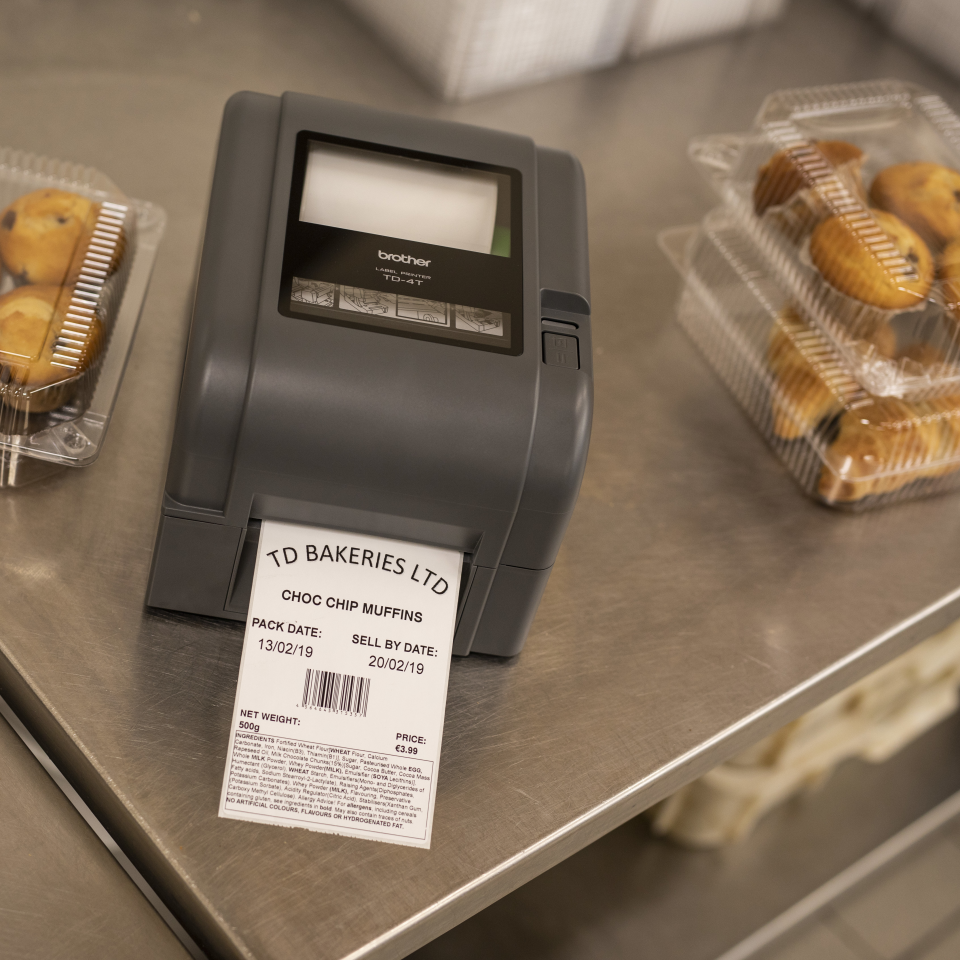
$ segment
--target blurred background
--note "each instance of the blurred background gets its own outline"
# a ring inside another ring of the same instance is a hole
[[[465,0],[343,0],[345,6],[362,19],[430,89],[447,101],[461,101],[579,71],[604,68],[623,59],[633,59],[678,46],[771,23],[782,16],[789,0]],[[960,9],[948,0],[851,0],[854,4],[955,75],[960,69]]]

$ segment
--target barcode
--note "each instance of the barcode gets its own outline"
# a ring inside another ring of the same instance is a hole
[[[302,706],[361,716],[367,715],[370,686],[370,679],[321,670],[307,668],[303,690]]]

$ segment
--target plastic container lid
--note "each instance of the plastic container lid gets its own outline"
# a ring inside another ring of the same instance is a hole
[[[727,208],[719,208],[706,217],[701,227],[678,228],[661,234],[660,243],[686,279],[677,317],[808,494],[831,506],[860,509],[960,487],[960,393],[917,400],[875,396],[860,386],[829,339],[800,315],[791,292],[779,283],[753,243]],[[880,332],[873,345],[897,358],[901,349]]]
[[[691,142],[690,155],[715,187],[741,228],[757,245],[767,265],[790,292],[800,315],[820,328],[847,361],[854,376],[874,395],[915,399],[960,391],[960,119],[934,94],[894,79],[875,82],[777,92],[766,99],[749,134],[702,137]],[[894,356],[877,345],[896,339]]]
[[[96,170],[0,148],[0,444],[0,486],[20,485],[65,465],[86,466],[98,456],[133,339],[165,219],[162,209],[125,197],[113,183]]]

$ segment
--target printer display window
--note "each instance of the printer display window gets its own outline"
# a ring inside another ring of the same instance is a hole
[[[361,314],[365,322],[374,317],[391,324],[426,324],[440,332],[445,327],[451,339],[483,337],[503,337],[509,333],[510,314],[466,305],[446,303],[388,291],[381,291],[350,285],[294,277],[290,299],[292,308],[323,316]]]
[[[523,178],[519,169],[301,130],[297,133],[278,295],[278,312],[283,316],[514,356],[524,352],[523,295]]]
[[[508,258],[511,254],[511,187],[509,175],[455,164],[433,162],[312,139],[308,141],[305,172],[299,212],[299,220],[386,237],[411,240]]]

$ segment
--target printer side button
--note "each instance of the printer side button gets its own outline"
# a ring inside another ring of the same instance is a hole
[[[565,367],[576,370],[580,367],[579,359],[578,338],[574,336],[564,335],[548,332],[542,333],[543,341],[543,361],[548,365]]]

